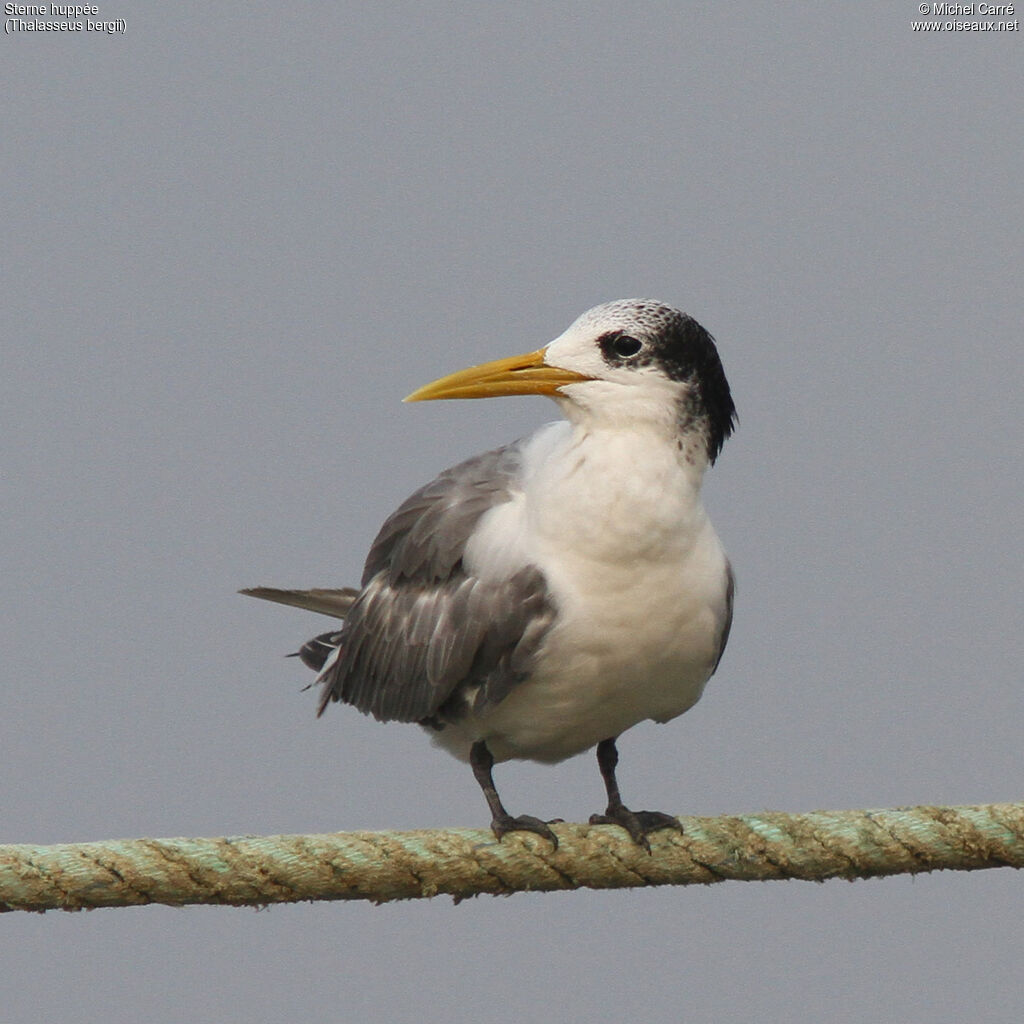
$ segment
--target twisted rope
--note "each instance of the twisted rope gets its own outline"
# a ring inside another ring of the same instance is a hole
[[[458,901],[477,894],[715,883],[730,880],[861,878],[938,870],[973,870],[1003,866],[1024,867],[1024,803],[971,806],[906,808],[789,814],[779,812],[712,818],[682,817],[683,835],[665,830],[652,835],[652,853],[645,852],[616,827],[567,824],[554,826],[560,847],[529,833],[508,834],[500,843],[489,830],[465,829],[186,839],[139,839],[42,846],[0,844],[0,910],[74,910],[157,903],[175,906],[190,904],[254,905],[315,900],[367,899],[377,903],[446,894]]]

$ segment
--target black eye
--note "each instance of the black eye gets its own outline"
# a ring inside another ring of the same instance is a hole
[[[642,343],[637,339],[628,335],[619,335],[611,342],[611,347],[615,354],[623,358],[627,358],[637,354],[642,349]]]

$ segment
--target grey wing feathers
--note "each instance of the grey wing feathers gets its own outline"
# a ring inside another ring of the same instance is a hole
[[[404,579],[426,581],[445,580],[459,566],[467,540],[482,515],[491,508],[509,500],[521,462],[518,445],[511,445],[478,455],[443,472],[433,481],[411,495],[383,524],[368,554],[361,583],[364,587],[383,570],[395,584]]]
[[[469,704],[478,709],[499,702],[528,672],[529,661],[553,618],[542,575],[529,566],[500,585],[489,584],[459,571],[446,581],[426,587],[405,581],[392,585],[384,571],[367,585],[346,621],[339,658],[328,676],[320,710],[332,699],[344,701],[381,720],[421,721],[440,713],[441,719],[457,717]]]
[[[511,499],[522,459],[517,444],[479,455],[450,469],[409,497],[384,523],[368,554],[360,591],[293,591],[256,588],[242,593],[344,617],[341,632],[316,639],[337,645],[337,655],[326,656],[322,641],[314,652],[323,665],[320,713],[331,700],[346,702],[382,720],[419,721],[440,725],[471,707],[481,709],[498,702],[528,674],[531,661],[555,616],[544,578],[538,569],[527,564],[511,577],[498,581],[481,579],[466,572],[462,557],[469,537],[486,511]]]

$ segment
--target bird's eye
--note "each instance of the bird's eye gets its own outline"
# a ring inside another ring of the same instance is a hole
[[[627,358],[637,354],[642,349],[642,343],[637,339],[631,336],[625,335],[620,335],[613,340],[611,347],[614,352],[620,357]]]

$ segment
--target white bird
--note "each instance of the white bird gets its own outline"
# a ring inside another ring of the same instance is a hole
[[[558,843],[547,822],[506,812],[493,783],[492,765],[514,758],[556,763],[595,746],[609,805],[590,822],[619,824],[647,849],[649,831],[680,827],[677,819],[661,812],[631,811],[623,804],[616,780],[617,736],[643,720],[665,723],[694,706],[721,658],[731,626],[734,585],[730,564],[700,501],[702,478],[734,427],[735,409],[714,340],[693,318],[654,300],[630,299],[600,305],[581,315],[563,334],[538,351],[452,373],[412,393],[405,401],[542,393],[555,399],[565,417],[518,441],[455,465],[412,495],[386,520],[369,552],[360,589],[296,591],[257,587],[243,593],[344,618],[342,629],[311,639],[298,653],[322,686],[319,714],[332,700],[348,703],[380,720],[420,723],[438,745],[470,763],[489,805],[494,833],[530,830]]]

